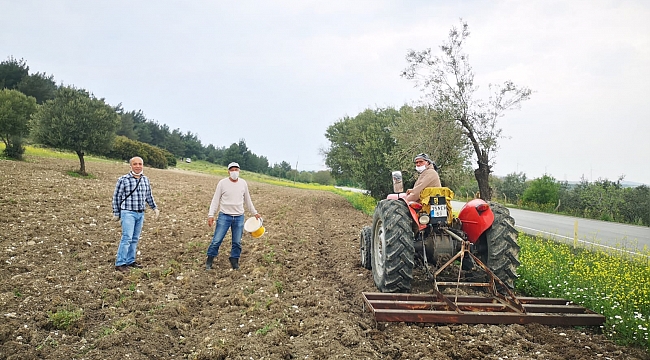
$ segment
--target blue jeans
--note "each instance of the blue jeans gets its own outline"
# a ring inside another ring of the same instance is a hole
[[[217,222],[212,241],[207,251],[207,256],[216,257],[218,254],[220,246],[228,230],[231,229],[232,237],[232,247],[230,257],[235,258],[239,258],[241,254],[241,243],[244,226],[244,215],[240,215],[234,216],[225,214],[220,212],[218,215]]]
[[[144,218],[144,212],[140,212],[121,210],[120,219],[121,217],[122,235],[121,240],[118,248],[115,266],[129,265],[135,262],[137,247],[143,224]]]

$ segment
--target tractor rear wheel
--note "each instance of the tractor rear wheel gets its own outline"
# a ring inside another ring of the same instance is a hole
[[[410,292],[413,278],[413,272],[415,251],[414,244],[413,221],[406,203],[400,200],[393,200],[385,199],[378,203],[373,217],[372,236],[372,271],[375,284],[380,291],[389,293]]]
[[[494,202],[488,202],[494,214],[494,221],[492,225],[481,237],[481,242],[484,242],[479,251],[479,259],[490,268],[495,275],[511,289],[514,289],[514,282],[518,277],[516,269],[521,265],[518,259],[520,248],[517,242],[518,233],[514,226],[516,221],[511,217],[508,209],[502,205]]]
[[[372,269],[371,259],[372,245],[372,226],[364,226],[361,231],[360,236],[360,242],[359,247],[360,245],[361,266],[364,268],[369,270]]]

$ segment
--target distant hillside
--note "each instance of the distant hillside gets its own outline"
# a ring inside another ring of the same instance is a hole
[[[646,186],[650,186],[649,184],[639,183],[641,182],[627,181],[621,181],[621,186],[624,188],[632,188],[644,185]],[[580,184],[580,181],[567,181],[567,182],[570,186],[574,186]],[[505,179],[505,176],[495,175],[494,176],[500,179]],[[563,182],[563,180],[556,179],[556,181],[561,182]],[[534,180],[529,178],[527,181]]]
[[[635,187],[639,186],[644,185],[648,186],[648,184],[645,184],[636,182],[626,181],[622,181],[621,184],[624,187]]]
[[[623,188],[627,188],[631,187],[632,188],[644,185],[649,186],[646,184],[636,182],[628,181],[623,181],[622,180],[621,185]],[[576,185],[580,183],[580,181],[568,181],[566,182],[570,185]]]

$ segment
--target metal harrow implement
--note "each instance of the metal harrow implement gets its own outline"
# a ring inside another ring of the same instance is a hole
[[[484,264],[468,250],[470,245],[464,241],[460,251],[432,275],[434,287],[432,293],[422,294],[362,292],[365,307],[372,313],[376,322],[448,323],[467,324],[518,324],[537,323],[547,325],[576,326],[599,326],[605,322],[605,317],[565,299],[555,298],[516,297],[512,291]],[[460,270],[457,281],[438,282],[436,277],[456,260],[462,261],[465,255],[471,256],[475,263],[487,273],[488,283],[460,282]],[[458,295],[459,287],[481,287],[487,290],[484,295]],[[456,287],[456,294],[444,294],[439,290],[444,287]]]

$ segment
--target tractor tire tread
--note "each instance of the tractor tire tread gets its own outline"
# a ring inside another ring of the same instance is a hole
[[[486,231],[487,251],[486,264],[495,274],[498,278],[510,288],[514,290],[514,282],[518,277],[516,270],[520,264],[519,259],[520,246],[517,243],[518,232],[514,225],[515,223],[508,209],[502,205],[494,202],[488,202],[494,214],[494,221],[492,227]]]
[[[373,215],[372,240],[372,263],[373,278],[376,286],[381,292],[398,293],[410,292],[413,278],[414,259],[415,255],[413,225],[407,205],[403,201],[386,199],[379,202]],[[378,235],[380,230],[384,237],[383,245]]]

